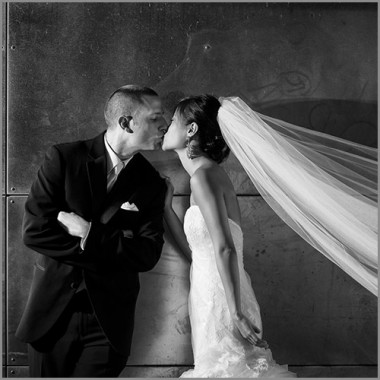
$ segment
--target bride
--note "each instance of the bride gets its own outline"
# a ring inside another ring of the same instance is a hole
[[[217,120],[217,116],[220,104],[216,98],[206,95],[183,100],[177,106],[171,123],[164,139],[162,150],[176,150],[183,166],[190,176],[191,195],[190,206],[186,213],[183,227],[172,207],[173,188],[169,180],[164,217],[174,238],[183,252],[192,263],[191,270],[191,286],[189,298],[189,311],[192,333],[192,344],[195,368],[184,373],[181,377],[294,377],[293,373],[287,371],[287,366],[280,366],[276,364],[266,341],[262,339],[260,310],[248,276],[244,270],[243,257],[243,238],[239,206],[233,186],[225,171],[218,165],[227,157],[230,151],[223,138]]]
[[[181,251],[192,262],[190,276],[191,284],[188,304],[192,333],[192,345],[194,357],[194,369],[184,372],[181,377],[296,377],[296,375],[274,361],[267,343],[263,340],[260,310],[243,262],[243,237],[239,207],[232,183],[225,172],[219,165],[228,155],[231,149],[264,199],[284,221],[309,243],[373,293],[377,294],[377,150],[334,137],[301,128],[254,112],[240,98],[220,98],[221,102],[213,96],[203,95],[183,99],[177,106],[164,140],[162,150],[175,150],[190,178],[190,207],[186,212],[183,225],[172,208],[173,187],[169,179],[164,218]]]

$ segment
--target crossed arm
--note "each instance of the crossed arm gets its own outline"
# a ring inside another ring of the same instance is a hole
[[[160,257],[163,244],[163,208],[166,188],[163,183],[157,189],[157,195],[151,202],[150,213],[137,229],[136,236],[132,239],[124,237],[123,231],[112,225],[103,225],[98,220],[93,220],[84,251],[80,246],[81,240],[88,233],[89,222],[78,215],[60,211],[67,210],[65,199],[65,162],[62,152],[56,147],[52,147],[47,153],[44,161],[33,184],[25,206],[23,225],[23,239],[26,246],[42,254],[67,264],[91,270],[95,270],[105,264],[113,263],[125,265],[136,271],[148,271],[156,264]]]

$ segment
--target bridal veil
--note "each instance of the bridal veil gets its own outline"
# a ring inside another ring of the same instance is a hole
[[[222,105],[218,114],[218,120],[225,140],[257,189],[265,200],[281,219],[317,250],[323,254],[371,292],[377,296],[377,149],[368,147],[325,134],[304,128],[257,113],[238,97],[218,98]]]

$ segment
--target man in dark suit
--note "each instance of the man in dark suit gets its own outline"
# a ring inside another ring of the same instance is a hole
[[[30,373],[32,377],[117,377],[124,367],[130,352],[136,300],[139,292],[139,273],[152,269],[159,260],[163,244],[163,211],[166,188],[165,182],[139,151],[159,149],[167,128],[159,96],[152,89],[131,85],[120,87],[111,95],[106,104],[105,111],[107,130],[93,139],[56,145],[50,148],[31,188],[25,207],[23,227],[24,244],[40,254],[34,266],[34,276],[27,304],[16,333],[20,340],[29,343]]]

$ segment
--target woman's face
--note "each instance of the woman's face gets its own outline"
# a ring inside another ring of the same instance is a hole
[[[187,135],[187,129],[185,124],[181,117],[175,112],[172,119],[167,131],[164,137],[162,148],[162,150],[166,151],[173,150],[182,149],[185,147]]]

